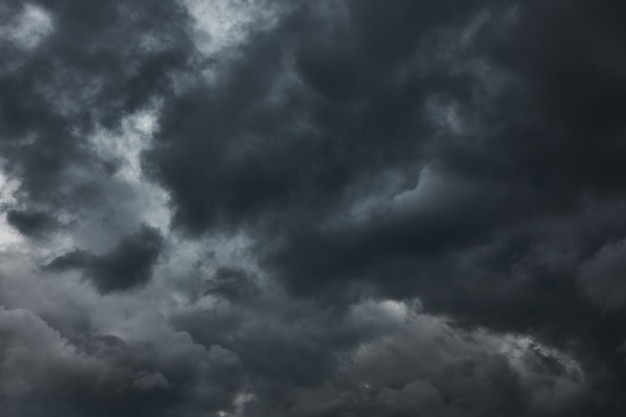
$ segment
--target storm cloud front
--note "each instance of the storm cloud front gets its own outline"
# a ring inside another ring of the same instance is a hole
[[[3,0],[0,9],[0,415],[8,417],[360,417],[614,417],[626,415],[626,30],[626,2],[614,0],[389,0]]]

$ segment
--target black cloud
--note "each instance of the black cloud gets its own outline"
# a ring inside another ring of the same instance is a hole
[[[58,222],[51,216],[48,213],[40,211],[31,211],[9,210],[6,215],[8,223],[17,229],[21,233],[28,236],[40,236],[53,229]]]
[[[4,168],[22,183],[23,199],[56,206],[75,204],[78,191],[63,186],[67,167],[85,162],[91,170],[107,170],[107,164],[86,147],[83,139],[100,126],[118,128],[122,116],[140,108],[167,90],[171,72],[182,67],[190,56],[190,41],[186,35],[185,14],[176,2],[162,2],[158,5],[133,1],[118,3],[79,3],[71,1],[16,4],[1,11],[5,20],[18,20],[33,7],[41,6],[49,16],[50,33],[31,51],[24,51],[6,41],[8,53],[3,61],[0,79],[0,143]]]
[[[100,255],[96,255],[79,249],[56,258],[46,265],[44,269],[60,272],[71,269],[79,269],[84,271],[86,277],[95,285],[98,290],[104,294],[128,289],[146,284],[150,280],[153,268],[161,252],[162,246],[162,237],[158,230],[144,225],[136,232],[121,239],[117,245],[108,252]]]
[[[624,281],[626,110],[625,8],[620,1],[404,1],[348,0],[316,3],[223,1],[208,8],[199,1],[68,2],[12,2],[0,7],[0,40],[7,55],[0,65],[0,129],[2,200],[7,225],[28,237],[6,250],[7,267],[0,280],[2,356],[15,355],[12,346],[32,346],[31,334],[42,334],[112,368],[103,374],[65,352],[47,351],[32,356],[47,372],[21,373],[5,365],[13,379],[55,388],[11,397],[11,415],[27,415],[25,402],[37,402],[33,417],[46,408],[71,415],[200,415],[199,409],[222,416],[403,416],[407,415],[531,417],[553,415],[619,415],[625,411],[626,368],[624,362],[626,288]],[[79,271],[99,294],[66,291],[75,284],[73,270]],[[185,355],[213,364],[195,369]],[[63,252],[42,268],[28,268]],[[84,310],[80,329],[68,330]],[[136,342],[128,329],[141,333],[145,343]]]
[[[254,280],[255,276],[244,270],[235,268],[222,267],[217,270],[210,286],[206,290],[205,294],[212,294],[223,297],[233,302],[242,301],[257,294],[259,289]]]
[[[3,409],[10,415],[60,415],[79,416],[83,415],[104,416],[118,415],[127,416],[174,415],[181,412],[188,415],[201,415],[203,409],[230,406],[228,399],[240,385],[242,377],[236,357],[218,346],[205,350],[184,343],[175,350],[168,352],[155,343],[128,343],[112,335],[85,333],[73,340],[66,339],[35,315],[22,310],[1,310],[0,333],[7,344],[0,344],[0,352],[4,360],[20,362],[27,359],[31,362],[16,368],[8,363],[2,363],[2,393],[13,392],[11,396],[3,398]],[[199,381],[207,379],[211,383],[204,385]]]

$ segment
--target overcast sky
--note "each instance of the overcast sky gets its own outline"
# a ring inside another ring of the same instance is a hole
[[[0,416],[18,417],[620,417],[626,413],[626,1],[613,0],[1,0],[0,13]]]

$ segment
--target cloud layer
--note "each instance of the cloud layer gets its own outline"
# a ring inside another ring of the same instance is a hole
[[[0,271],[0,406],[8,417],[67,416],[311,417],[386,416],[616,416],[626,411],[623,322],[626,318],[625,239],[626,76],[625,7],[620,1],[422,1],[410,0],[272,1],[9,1],[0,5]]]

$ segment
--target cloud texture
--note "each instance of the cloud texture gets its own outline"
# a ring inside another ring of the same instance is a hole
[[[309,1],[225,0],[7,1],[0,4],[0,351],[0,407],[8,417],[64,416],[303,417],[399,417],[421,415],[451,417],[619,416],[626,412],[625,320],[626,316],[626,164],[626,6],[620,1],[371,0]]]

